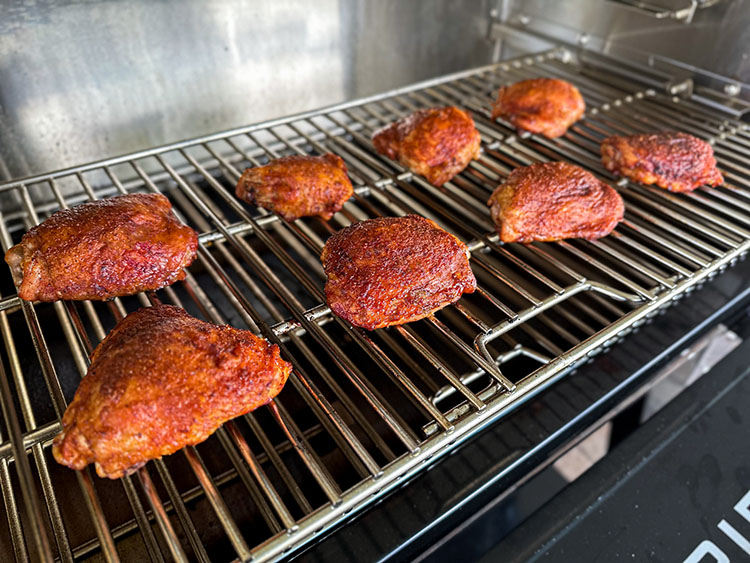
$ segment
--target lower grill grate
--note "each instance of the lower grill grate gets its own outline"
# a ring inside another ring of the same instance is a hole
[[[4,202],[0,231],[4,250],[56,209],[119,193],[149,190],[167,195],[181,219],[201,233],[199,255],[185,281],[157,292],[109,301],[31,305],[11,296],[0,300],[3,384],[0,390],[5,418],[0,446],[0,484],[8,517],[0,527],[0,544],[19,560],[46,555],[65,561],[106,558],[201,560],[270,559],[289,552],[377,498],[531,396],[677,298],[737,260],[750,246],[750,171],[746,166],[750,130],[713,107],[658,92],[652,81],[627,80],[614,61],[607,70],[575,60],[566,51],[556,51],[473,70],[365,100],[1,185]],[[50,458],[49,443],[59,429],[59,419],[86,370],[90,351],[127,312],[158,302],[178,304],[199,318],[253,330],[278,343],[296,369],[283,392],[268,406],[227,424],[205,443],[149,464],[130,477],[111,482],[60,467]],[[673,128],[711,140],[727,184],[678,196],[657,188],[616,182],[626,203],[625,219],[607,239],[524,245],[500,245],[485,203],[495,186],[516,167],[547,160],[569,160],[613,182],[600,163],[598,147],[604,136]],[[330,315],[321,291],[325,280],[318,257],[327,236],[350,223],[372,217],[417,213],[434,220],[469,244],[479,290],[424,321],[368,334]],[[243,169],[286,154],[336,152],[346,161],[356,194],[329,223],[309,217],[290,224],[236,200],[232,190]],[[443,188],[436,188],[374,152],[369,139],[373,130],[417,109],[446,104],[463,106],[472,112],[483,141],[483,156]],[[574,82],[587,100],[588,114],[562,138],[553,140],[523,135],[489,119],[489,102],[498,86],[535,76],[557,76]],[[4,296],[15,292],[7,270],[0,280]]]

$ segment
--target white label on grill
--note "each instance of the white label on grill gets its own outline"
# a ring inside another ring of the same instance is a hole
[[[717,563],[730,563],[730,559],[720,547],[710,540],[704,540],[684,559],[683,563],[706,563],[710,560],[703,561],[706,556],[710,556],[711,560]],[[723,519],[717,524],[717,528],[731,540],[735,544],[747,554],[750,555],[750,541],[725,519]],[[750,489],[734,506],[734,511],[750,524]]]

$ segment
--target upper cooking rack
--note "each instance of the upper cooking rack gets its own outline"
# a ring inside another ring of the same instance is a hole
[[[1,532],[20,561],[35,553],[68,561],[100,554],[110,561],[121,555],[159,560],[271,559],[290,551],[386,492],[558,378],[572,366],[604,348],[656,311],[739,258],[750,247],[750,170],[745,168],[750,132],[728,112],[672,93],[690,91],[675,80],[614,62],[581,61],[560,49],[445,77],[368,99],[0,185],[5,202],[0,228],[4,250],[55,210],[114,194],[145,190],[167,194],[181,219],[200,232],[199,254],[185,281],[156,292],[105,302],[30,304],[10,295],[0,301],[3,372],[0,393],[6,418],[0,445],[0,481],[8,517]],[[158,302],[174,303],[207,320],[252,329],[279,344],[296,369],[285,389],[269,406],[227,424],[205,443],[149,464],[134,475],[113,483],[59,467],[50,457],[49,444],[95,346],[127,311]],[[600,165],[598,146],[604,136],[674,128],[711,141],[727,184],[680,195],[623,181],[615,182],[626,204],[625,220],[604,240],[517,245],[499,244],[485,203],[494,188],[517,166],[559,158],[581,165],[611,183],[616,181]],[[352,327],[331,315],[322,295],[324,278],[318,257],[327,236],[355,220],[414,212],[430,218],[469,244],[479,291],[419,323],[369,333]],[[355,186],[355,195],[329,223],[311,217],[291,223],[235,200],[232,189],[243,169],[285,154],[335,152],[345,159]],[[375,129],[419,108],[449,104],[471,110],[482,137],[482,157],[451,182],[438,189],[373,151],[369,138]],[[523,135],[488,117],[491,98],[498,86],[534,76],[555,76],[572,81],[587,99],[587,115],[559,140]],[[7,295],[13,291],[7,272],[0,285]]]

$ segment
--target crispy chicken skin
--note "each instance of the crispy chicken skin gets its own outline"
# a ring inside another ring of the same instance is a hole
[[[347,175],[347,168],[343,160],[338,156],[331,153],[320,156],[296,155],[279,158],[264,166],[245,170],[236,186],[236,196],[247,202],[270,210],[290,221],[306,216],[319,216],[325,220],[329,220],[353,194],[353,186]]]
[[[455,106],[419,110],[380,129],[373,134],[372,141],[377,152],[397,161],[415,173],[424,176],[432,185],[441,186],[466,168],[470,161],[479,158],[481,138],[470,115]]]
[[[608,235],[623,218],[624,205],[621,197],[614,189],[583,169],[564,162],[535,163],[514,170],[502,185],[495,190],[487,203],[491,208],[491,213],[501,240],[507,242],[553,241],[569,238],[595,239]]]
[[[717,169],[712,147],[708,143],[693,136],[679,132],[659,132],[661,133],[640,134],[627,137],[613,136],[604,140],[601,145],[602,162],[608,170],[643,184],[654,184],[674,192],[691,191],[702,185],[718,186],[723,183],[723,177]]]
[[[577,88],[571,84],[562,80],[546,78],[537,78],[518,82],[500,89],[492,110],[492,119],[502,117],[519,129],[541,134],[550,138],[561,137],[572,124],[579,120],[585,111],[585,102]]]
[[[470,267],[468,249],[462,242],[427,219],[414,215],[402,217],[387,217],[373,219],[353,224],[337,232],[326,242],[321,258],[328,279],[325,288],[326,299],[332,311],[352,324],[369,330],[416,321],[458,300],[463,293],[473,293],[476,288],[476,280]]]
[[[160,288],[185,278],[184,269],[195,259],[198,241],[197,233],[183,224],[172,214],[170,201],[162,194],[127,194],[84,204],[57,212],[25,234],[20,243],[8,250],[4,258],[13,272],[18,288],[19,297],[28,301],[43,301],[96,299],[100,300]]]
[[[267,403],[281,391],[293,366],[281,359],[278,348],[248,331],[226,326],[218,326],[195,319],[179,308],[167,305],[138,309],[123,319],[93,352],[90,366],[62,420],[63,431],[54,438],[52,453],[58,462],[73,469],[81,469],[93,461],[99,476],[114,479],[131,473],[151,459],[158,458],[207,439],[221,424]]]

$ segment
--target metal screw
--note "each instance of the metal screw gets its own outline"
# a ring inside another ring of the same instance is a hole
[[[734,97],[739,95],[741,90],[740,86],[738,84],[734,83],[729,83],[724,86],[724,93],[725,93],[730,96]]]
[[[692,82],[689,78],[679,83],[671,85],[668,90],[669,94],[673,95],[677,95],[682,93],[689,92],[692,87]]]

